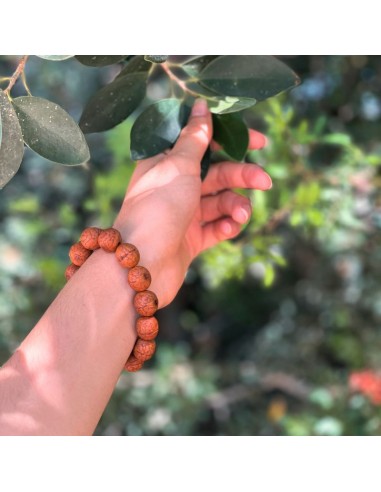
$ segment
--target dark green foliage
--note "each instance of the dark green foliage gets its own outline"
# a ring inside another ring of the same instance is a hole
[[[24,140],[27,145],[38,154],[54,162],[67,165],[78,165],[87,162],[90,157],[89,150],[85,139],[81,131],[78,126],[68,113],[59,106],[45,99],[29,96],[23,96],[12,100],[20,123]]]
[[[228,96],[251,98],[261,101],[266,99],[295,86],[299,83],[299,79],[294,72],[276,58],[271,56],[250,56],[230,55],[228,56],[221,56],[207,64],[205,68],[201,71],[199,78],[201,84],[218,93]]]
[[[240,113],[238,117],[215,118],[215,138],[231,158],[238,161],[243,159],[247,149],[248,133],[241,113],[256,104],[257,100],[263,100],[296,85],[299,81],[294,72],[276,58],[269,56],[171,55],[74,55],[77,61],[89,67],[102,67],[123,62],[123,67],[115,79],[90,97],[81,115],[79,126],[86,133],[104,132],[117,126],[141,108],[148,88],[148,95],[156,102],[143,110],[133,126],[131,141],[131,154],[134,159],[143,159],[172,147],[179,136],[182,128],[187,124],[190,109],[196,98],[206,99],[211,112],[216,115],[228,115],[232,113]],[[89,157],[87,145],[82,134],[69,115],[53,102],[29,96],[15,99],[14,105],[20,118],[25,141],[29,147],[50,160],[64,164],[77,164],[87,161]],[[39,55],[49,61],[62,61],[73,55]],[[204,179],[208,168],[206,157],[202,167]],[[20,75],[23,69],[15,72],[17,79]]]
[[[242,161],[246,154],[249,142],[249,136],[247,127],[240,116],[233,114],[228,114],[224,115],[213,115],[214,140],[221,145],[224,151],[233,159],[237,161]]]
[[[24,153],[24,147],[21,129],[17,116],[6,94],[0,89],[0,189],[4,187],[9,182],[19,169]]]
[[[131,131],[131,155],[133,160],[139,160],[151,157],[172,147],[178,138],[182,128],[184,127],[189,116],[190,108],[176,99],[165,99],[151,105],[138,117]]]
[[[86,133],[100,132],[108,130],[114,127],[123,121],[137,109],[144,98],[146,89],[145,84],[147,76],[145,72],[138,72],[136,73],[127,73],[122,76],[117,78],[111,83],[104,87],[89,100],[82,114],[79,124],[82,130]]]
[[[92,67],[102,67],[118,63],[124,60],[128,55],[75,55],[75,57],[78,61],[84,65]]]

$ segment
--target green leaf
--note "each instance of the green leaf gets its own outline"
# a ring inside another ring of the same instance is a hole
[[[187,71],[189,75],[197,79],[200,73],[200,72],[204,70],[210,63],[217,59],[221,57],[220,55],[204,55],[200,56],[194,56],[183,65],[183,69]]]
[[[0,119],[3,124],[0,124],[2,136],[0,151],[0,190],[9,182],[19,169],[24,153],[24,146],[21,128],[16,114],[6,94],[0,89]]]
[[[125,59],[129,55],[75,55],[75,57],[81,64],[92,67],[102,67],[118,63]]]
[[[208,105],[211,112],[215,114],[224,114],[242,111],[242,110],[250,108],[256,104],[256,100],[251,98],[241,98],[226,96],[227,97],[222,97],[208,98]]]
[[[138,107],[145,96],[146,90],[146,82],[147,74],[142,72],[128,74],[122,77],[118,77],[112,82],[93,95],[88,102],[81,117],[79,124],[82,130],[86,133],[100,132],[108,130],[119,124],[132,114],[134,110]]]
[[[208,173],[210,167],[211,161],[211,149],[209,145],[201,161],[201,179],[203,182]]]
[[[164,99],[149,106],[136,120],[131,132],[131,156],[133,160],[139,160],[154,156],[173,146],[180,134],[181,130],[185,125],[188,119],[190,112],[190,108],[176,99]]]
[[[202,85],[218,93],[229,96],[253,98],[259,101],[266,99],[294,86],[298,85],[299,79],[294,72],[277,58],[270,56],[251,56],[229,55],[219,57],[207,65],[200,74],[199,78]]]
[[[73,57],[75,55],[35,55],[38,57],[46,60],[53,61],[63,61]]]
[[[241,98],[228,96],[224,96],[208,89],[197,82],[197,79],[191,76],[183,67],[176,65],[170,65],[171,72],[179,79],[184,82],[187,89],[191,92],[194,97],[201,97],[207,100],[210,111],[216,114],[222,114],[236,112],[249,108],[256,104],[256,100],[251,98]]]
[[[168,59],[168,55],[145,55],[144,57],[146,61],[153,63],[163,63]]]
[[[242,161],[246,154],[249,142],[249,133],[246,125],[239,116],[232,114],[225,115],[213,115],[213,139],[222,146],[223,150],[232,158],[238,161]]]
[[[56,104],[45,99],[31,96],[22,96],[13,100],[13,104],[15,108],[21,127],[25,143],[34,151],[49,160],[62,164],[71,165],[78,165],[88,161],[90,156],[88,147],[84,136],[79,127],[69,114]]]
[[[140,56],[134,56],[128,63],[121,71],[118,75],[117,78],[134,73],[142,72],[143,73],[149,72],[149,71],[152,67],[152,63],[146,61],[143,56],[139,55]]]

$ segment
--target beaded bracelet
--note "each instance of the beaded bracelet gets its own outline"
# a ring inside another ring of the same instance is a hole
[[[128,372],[135,372],[141,369],[145,361],[149,360],[154,354],[156,347],[155,339],[159,330],[158,322],[154,315],[158,308],[158,298],[152,291],[147,290],[151,283],[151,276],[148,270],[142,266],[138,266],[140,255],[138,250],[133,244],[123,243],[119,231],[113,228],[104,230],[94,227],[89,227],[82,232],[79,242],[73,245],[69,251],[69,257],[72,263],[65,269],[65,277],[67,282],[85,262],[95,250],[100,248],[107,252],[114,252],[119,264],[123,267],[128,269],[128,282],[132,289],[136,292],[133,303],[136,310],[139,315],[136,322],[137,338],[134,348],[124,367]]]

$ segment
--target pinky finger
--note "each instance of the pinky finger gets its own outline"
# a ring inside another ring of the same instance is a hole
[[[212,247],[225,240],[233,238],[239,234],[241,230],[241,225],[236,222],[231,218],[225,217],[220,219],[213,222],[209,222],[202,227],[202,251]]]

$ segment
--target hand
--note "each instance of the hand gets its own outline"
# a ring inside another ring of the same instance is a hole
[[[187,270],[192,260],[201,252],[224,240],[232,238],[239,234],[242,225],[250,219],[252,209],[249,199],[233,192],[230,188],[241,188],[266,190],[272,187],[271,179],[259,166],[252,164],[224,162],[212,166],[205,181],[201,184],[200,175],[200,162],[212,138],[212,120],[205,101],[200,100],[195,103],[188,124],[183,130],[173,149],[166,153],[138,162],[127,191],[121,211],[113,225],[121,231],[124,241],[134,243],[140,251],[142,259],[141,264],[146,266],[151,272],[153,279],[151,288],[158,296],[160,308],[170,303],[176,295],[182,284]],[[250,129],[250,149],[259,149],[265,145],[265,136]]]

